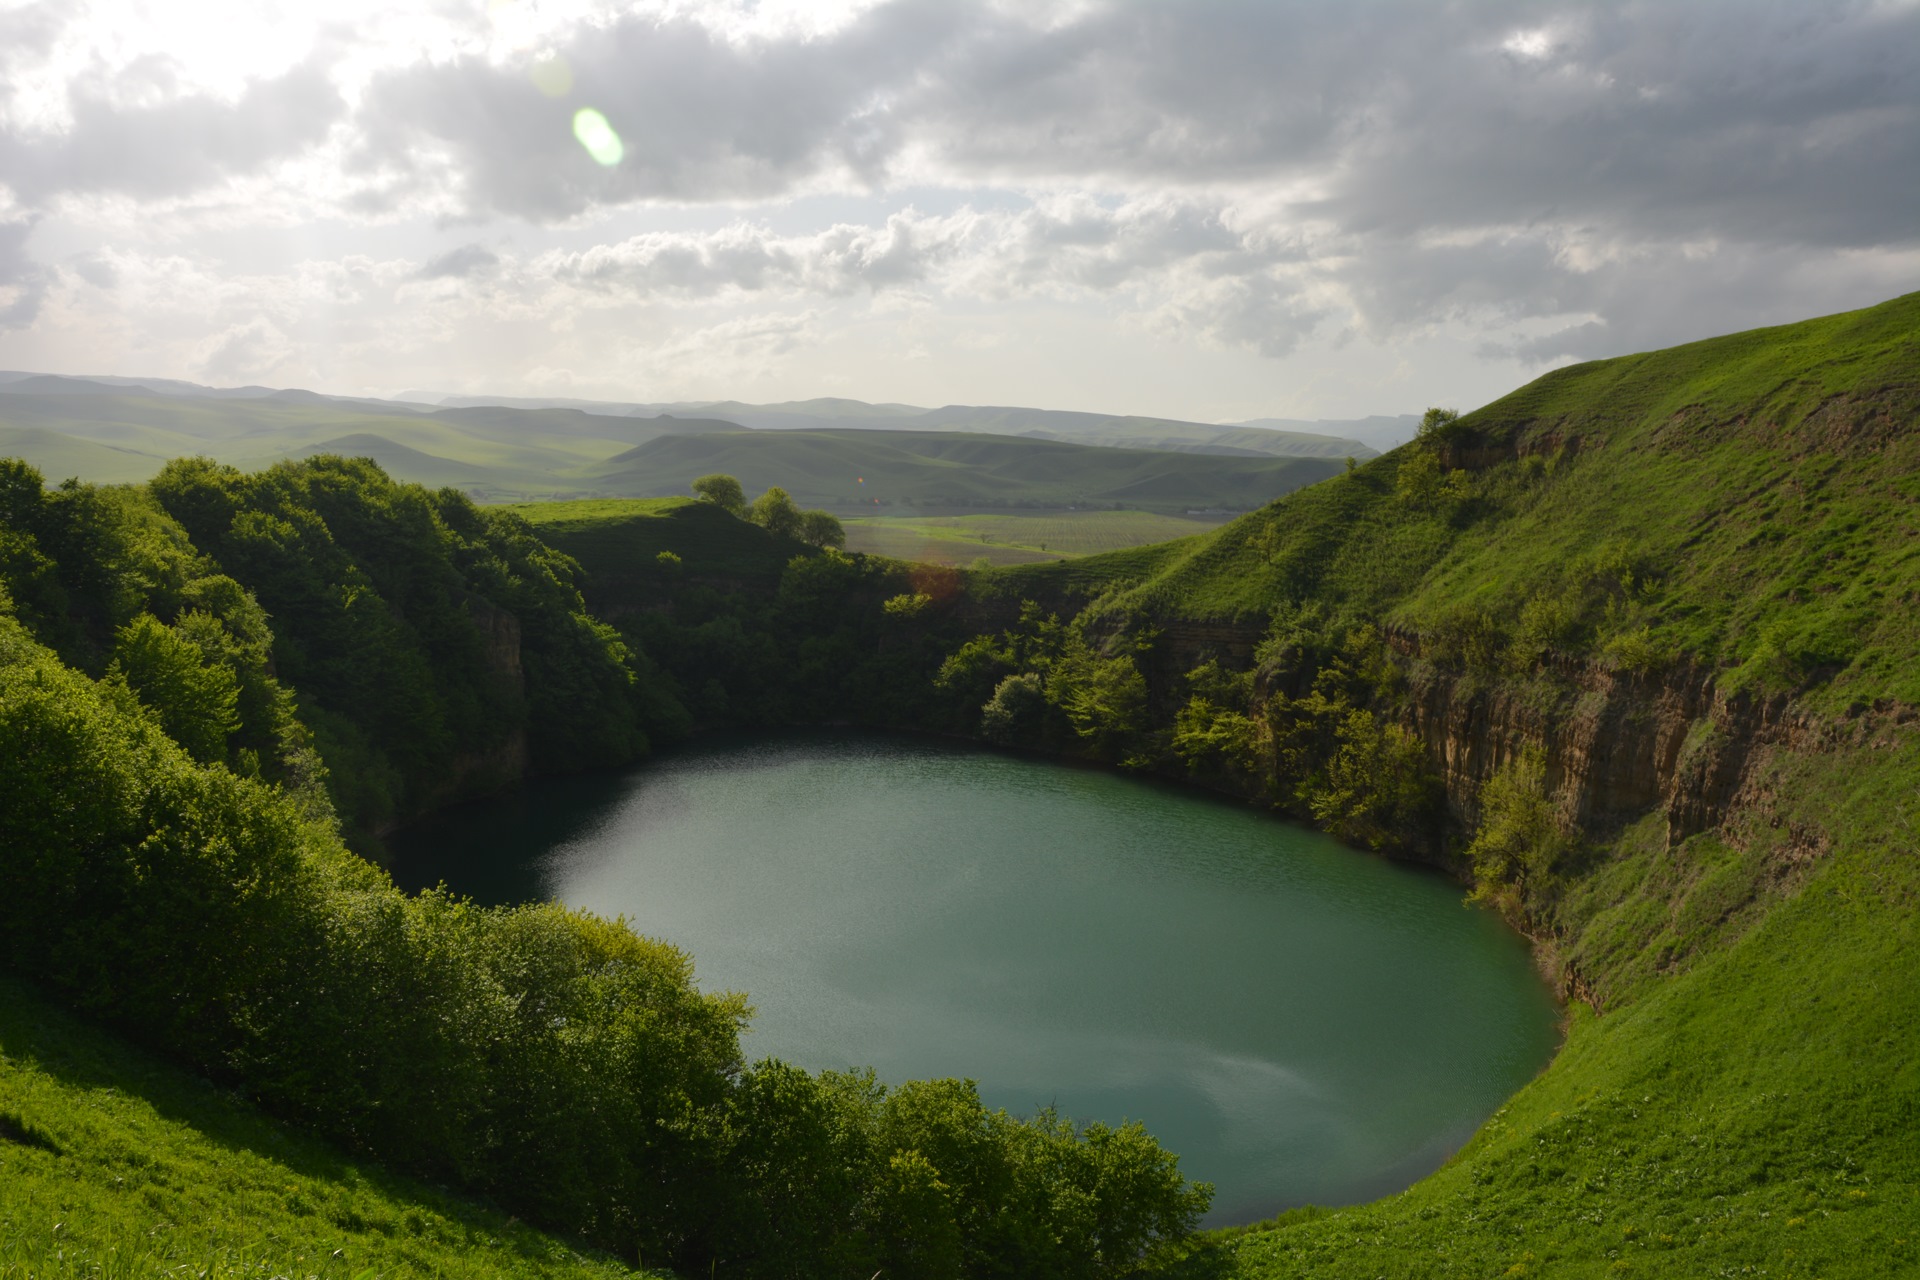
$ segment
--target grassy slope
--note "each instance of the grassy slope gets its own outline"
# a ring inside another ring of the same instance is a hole
[[[1284,599],[1322,599],[1440,637],[1466,620],[1492,635],[1497,666],[1477,679],[1540,680],[1513,646],[1529,604],[1565,602],[1553,647],[1605,663],[1623,637],[1639,636],[1641,654],[1716,665],[1721,686],[1792,694],[1802,712],[1835,717],[1830,748],[1770,756],[1757,783],[1773,813],[1668,849],[1660,814],[1613,837],[1569,892],[1556,924],[1609,999],[1604,1018],[1576,1009],[1567,1049],[1442,1171],[1395,1198],[1241,1236],[1231,1246],[1239,1272],[1251,1276],[1724,1275],[1889,1276],[1920,1271],[1920,970],[1915,964],[1920,741],[1895,706],[1920,701],[1920,516],[1920,294],[1860,312],[1558,371],[1467,418],[1453,458],[1473,470],[1471,499],[1419,511],[1395,494],[1404,449],[1144,564],[1138,552],[1072,562],[1078,586],[1134,582],[1126,601],[1153,616],[1258,618]],[[1064,565],[1005,571],[1015,586],[1058,587]],[[1794,830],[1817,830],[1831,851],[1810,861]],[[1848,720],[1877,701],[1894,715]]]
[[[0,1280],[63,1277],[366,1277],[511,1276],[582,1280],[635,1274],[607,1258],[587,1255],[482,1208],[345,1158],[330,1147],[283,1129],[224,1092],[85,1026],[10,980],[0,980]]]
[[[952,564],[968,564],[983,554],[997,563],[1014,563],[1051,557],[1085,555],[1193,536],[1217,523],[1140,511],[1059,512],[1042,516],[983,515],[857,519],[848,522],[849,548],[902,558]],[[999,552],[1024,552],[1029,554],[999,559]]]

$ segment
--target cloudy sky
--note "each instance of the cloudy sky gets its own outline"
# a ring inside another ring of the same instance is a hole
[[[920,403],[1014,403],[1200,418],[1343,417],[1483,402],[1553,365],[1867,304],[1920,288],[1920,0],[1704,0],[1577,4],[1488,0],[841,0],[435,0],[0,2],[0,368],[157,375],[379,395],[414,389],[630,399],[852,397]]]

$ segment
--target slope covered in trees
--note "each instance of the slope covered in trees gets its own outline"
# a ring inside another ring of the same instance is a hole
[[[667,681],[580,605],[572,562],[538,542],[519,518],[390,480],[369,463],[323,458],[248,475],[200,461],[171,464],[147,489],[45,488],[29,468],[5,466],[0,620],[0,965],[60,1000],[355,1151],[479,1196],[522,1218],[620,1256],[752,1276],[881,1269],[935,1275],[1090,1275],[1154,1265],[1178,1247],[1208,1198],[1143,1131],[989,1112],[964,1080],[885,1085],[859,1073],[810,1075],[775,1061],[742,1062],[743,996],[699,991],[688,956],[623,925],[551,905],[485,911],[440,892],[409,897],[340,841],[334,799],[368,822],[523,772],[616,763],[645,749],[647,725],[685,722]],[[518,742],[520,758],[488,779],[465,764]],[[8,1115],[7,1141],[52,1132],[32,1115]]]

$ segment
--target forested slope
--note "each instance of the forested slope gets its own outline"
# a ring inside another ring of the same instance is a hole
[[[409,897],[342,842],[338,808],[367,825],[533,771],[619,764],[645,749],[648,729],[686,725],[673,682],[582,607],[573,562],[539,542],[520,518],[391,480],[368,462],[325,457],[248,475],[201,460],[172,463],[146,488],[46,487],[29,467],[0,462],[0,970],[358,1156],[449,1186],[572,1241],[689,1271],[760,1277],[833,1273],[1083,1276],[1154,1270],[1176,1260],[1207,1197],[1143,1131],[987,1111],[968,1081],[884,1082],[740,1058],[745,998],[697,988],[691,959],[668,944],[554,904],[486,911],[439,892]],[[0,1059],[6,1089],[30,1105],[0,1118],[9,1162],[52,1155],[76,1176],[113,1161],[99,1132],[129,1118]],[[145,1271],[174,1255],[128,1243],[172,1228],[142,1209],[114,1215],[95,1197],[50,1196],[41,1166],[0,1186],[0,1253],[45,1266],[35,1207],[80,1205],[74,1257],[127,1247],[126,1266]],[[190,1238],[229,1269],[254,1269],[216,1216]],[[818,617],[841,578],[815,583]],[[9,984],[0,993],[8,1012],[28,999]],[[175,1130],[165,1140],[183,1152],[199,1140]],[[537,1245],[566,1268],[570,1246]],[[251,1193],[241,1177],[220,1213]],[[492,1243],[463,1265],[489,1269]]]

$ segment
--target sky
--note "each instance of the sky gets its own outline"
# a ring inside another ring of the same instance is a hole
[[[1862,306],[1920,288],[1920,0],[1704,0],[1566,4],[1542,0],[838,0],[626,0],[0,1],[0,368],[167,377],[378,395],[426,392],[654,401],[839,396],[920,404],[1016,404],[1198,419],[1339,418],[1479,405],[1555,366]]]

